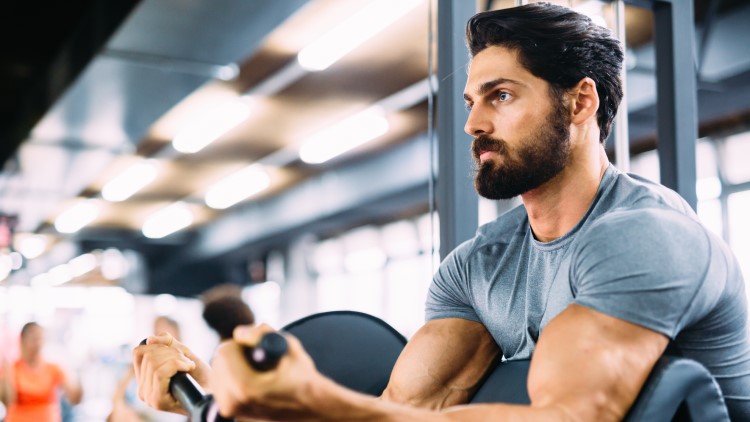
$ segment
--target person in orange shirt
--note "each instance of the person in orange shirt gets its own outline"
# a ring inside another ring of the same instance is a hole
[[[68,377],[59,366],[44,360],[42,356],[42,350],[44,343],[44,328],[34,322],[29,322],[21,329],[20,358],[11,366],[4,358],[0,384],[0,398],[7,408],[6,422],[61,422],[62,417],[58,393],[61,389],[69,402],[74,405],[80,403],[83,393],[80,384]]]

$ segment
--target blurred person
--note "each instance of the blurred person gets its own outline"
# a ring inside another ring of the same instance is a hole
[[[241,287],[229,284],[220,284],[204,292],[202,296],[203,307],[204,305],[202,316],[207,325],[216,332],[221,341],[232,339],[233,329],[240,325],[253,325],[255,322],[255,318],[250,306],[241,298]]]
[[[35,322],[28,322],[23,327],[20,334],[20,358],[11,366],[4,357],[0,385],[0,398],[7,408],[6,422],[62,422],[62,412],[58,395],[61,391],[70,405],[77,405],[82,399],[83,391],[79,382],[65,372],[57,365],[46,361],[42,355],[45,339],[44,328]]]
[[[133,366],[130,365],[128,370],[118,383],[113,394],[112,409],[106,420],[109,422],[154,422],[158,421],[162,422],[182,422],[187,420],[184,416],[166,412],[158,411],[147,406],[141,401],[137,397]],[[178,321],[166,316],[159,316],[154,320],[153,327],[153,331],[155,335],[169,336],[179,341],[181,337],[180,327]]]

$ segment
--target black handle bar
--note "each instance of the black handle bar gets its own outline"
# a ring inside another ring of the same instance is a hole
[[[191,422],[231,422],[235,419],[228,419],[221,416],[211,394],[206,394],[193,378],[185,372],[179,372],[170,379],[169,392],[181,405],[188,413]],[[281,334],[271,332],[264,335],[257,347],[244,347],[243,352],[248,363],[257,371],[265,371],[273,369],[287,351],[287,341]],[[140,344],[146,345],[145,338]]]

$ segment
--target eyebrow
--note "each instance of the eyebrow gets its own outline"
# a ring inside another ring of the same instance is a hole
[[[503,84],[510,84],[522,86],[524,84],[518,81],[510,79],[504,78],[499,78],[497,79],[482,83],[477,91],[478,96],[484,96],[498,85]],[[464,101],[471,101],[471,97],[466,93],[464,93]]]

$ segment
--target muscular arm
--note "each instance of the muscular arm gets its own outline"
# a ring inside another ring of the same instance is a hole
[[[314,401],[327,410],[318,420],[337,420],[349,415],[358,417],[352,420],[385,421],[464,421],[487,420],[526,421],[617,421],[623,418],[632,404],[655,363],[666,347],[668,339],[663,335],[636,325],[578,305],[571,305],[548,325],[540,337],[532,362],[528,382],[528,387],[532,404],[528,406],[493,404],[455,406],[439,413],[391,403],[383,403],[330,384],[323,384]]]
[[[216,351],[209,384],[223,416],[243,416],[281,420],[329,421],[465,421],[488,420],[519,421],[587,421],[604,422],[621,420],[632,404],[655,363],[666,347],[668,339],[662,334],[579,305],[571,305],[547,326],[540,337],[531,365],[528,382],[531,406],[496,404],[446,406],[465,402],[499,351],[481,326],[464,321],[445,320],[428,323],[414,338],[399,360],[383,398],[364,395],[345,388],[320,374],[298,340],[289,335],[289,351],[273,371],[257,373],[246,363],[241,345],[255,346],[263,334],[272,330],[264,325],[235,330],[235,341],[222,343]],[[177,369],[154,371],[175,359],[161,359],[153,354],[162,348],[140,346],[135,353],[144,362],[152,362],[155,368],[136,371],[149,404],[166,410],[166,384]]]
[[[430,321],[414,335],[401,354],[394,368],[388,386],[382,396],[385,400],[433,409],[439,409],[467,402],[492,364],[500,356],[500,350],[492,337],[482,324],[462,319],[449,318]]]

